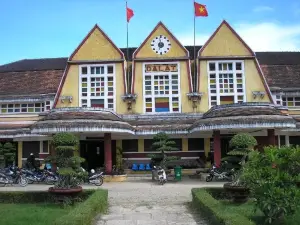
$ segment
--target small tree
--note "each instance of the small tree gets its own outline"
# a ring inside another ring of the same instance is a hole
[[[14,164],[14,163],[16,156],[16,146],[9,142],[2,144],[0,142],[0,163],[1,167],[6,166],[10,164]]]
[[[152,159],[157,159],[157,161],[159,161],[160,166],[166,169],[167,165],[167,161],[175,160],[179,157],[175,157],[167,156],[167,152],[171,151],[175,151],[179,150],[175,147],[174,146],[176,143],[174,141],[170,140],[168,135],[165,133],[161,132],[161,133],[156,134],[153,138],[154,141],[152,145],[152,149],[155,151],[161,152],[159,154],[151,155],[152,157]]]
[[[116,149],[116,163],[115,167],[116,167],[115,175],[120,175],[124,174],[123,161],[123,152],[122,148],[118,147]]]
[[[236,173],[235,179],[232,185],[237,186],[242,185],[240,178],[242,171],[242,169],[246,162],[249,154],[253,149],[256,144],[257,146],[257,142],[255,138],[249,134],[245,133],[235,134],[234,136],[230,141],[229,145],[233,150],[227,153],[229,156],[228,158],[230,162],[230,158],[232,157],[232,161],[238,162],[241,168],[241,170]]]
[[[77,187],[78,181],[78,174],[82,174],[82,170],[80,168],[80,164],[86,160],[78,156],[74,156],[74,152],[78,150],[78,146],[79,142],[78,138],[74,135],[70,133],[59,133],[55,135],[54,134],[52,143],[55,146],[56,154],[55,156],[51,156],[46,160],[56,164],[59,168],[59,172],[60,178],[58,182],[55,186],[55,188],[68,189]]]

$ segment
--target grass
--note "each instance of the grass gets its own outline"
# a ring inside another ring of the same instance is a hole
[[[61,217],[66,214],[69,213],[72,208],[70,207],[63,208],[53,204],[45,204],[39,203],[41,204],[0,204],[0,225],[52,225],[54,220],[59,217]]]
[[[237,214],[242,215],[250,220],[251,220],[257,224],[261,224],[264,222],[263,213],[259,210],[255,211],[255,203],[251,200],[243,204],[235,204],[228,200],[219,200],[222,211],[229,214]]]

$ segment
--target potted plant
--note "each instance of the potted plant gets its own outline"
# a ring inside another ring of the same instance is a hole
[[[55,156],[51,156],[46,159],[46,161],[50,162],[58,167],[59,179],[55,186],[49,188],[49,192],[57,194],[68,194],[66,195],[77,193],[82,191],[82,187],[78,185],[80,179],[82,179],[78,174],[82,175],[83,174],[78,172],[82,171],[80,165],[84,160],[82,157],[74,156],[74,152],[78,150],[78,145],[79,141],[77,137],[70,133],[59,133],[53,136],[53,140],[52,142],[55,148],[56,154]]]
[[[248,159],[248,154],[252,151],[254,146],[258,144],[257,143],[256,139],[252,136],[246,133],[239,133],[241,134],[236,134],[230,141],[229,145],[233,150],[227,153],[230,156],[240,157],[240,168],[235,174],[234,179],[232,182],[226,183],[224,185],[224,189],[231,194],[232,197],[234,202],[246,202],[248,199],[250,192],[249,188],[247,187],[241,178],[241,176],[243,171],[243,167]]]
[[[121,147],[117,147],[116,150],[116,165],[113,166],[112,176],[111,179],[107,179],[106,177],[106,181],[114,181],[121,182],[126,180],[127,178],[127,174],[125,174],[125,172],[123,164],[123,149]]]

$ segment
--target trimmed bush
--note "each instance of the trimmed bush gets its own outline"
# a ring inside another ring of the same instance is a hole
[[[208,190],[201,188],[203,189],[198,189],[194,188],[193,190],[192,188],[193,206],[197,209],[198,209],[201,214],[207,217],[213,225],[255,225],[255,223],[249,220],[249,219],[242,215],[237,213],[228,212],[224,210],[224,206],[217,200],[210,195]],[[215,193],[217,193],[216,189],[215,191],[214,189]]]
[[[56,220],[53,224],[54,225],[86,225],[91,224],[96,215],[100,213],[104,213],[107,211],[108,205],[108,191],[103,189],[98,189],[100,190],[95,191],[86,201],[80,204],[71,211],[71,212],[64,216]]]
[[[0,192],[0,203],[5,203],[12,204],[10,203],[18,204],[41,203],[54,203],[55,201],[53,195],[49,193],[44,191],[34,192],[27,192],[15,191],[13,192]],[[82,201],[88,198],[88,197],[96,191],[93,190],[84,190],[83,192],[79,193],[76,197]]]

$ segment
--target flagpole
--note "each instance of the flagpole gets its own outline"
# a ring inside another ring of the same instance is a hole
[[[126,51],[127,59],[127,63],[126,68],[127,66],[127,71],[126,76],[127,74],[126,78],[127,76],[127,89],[129,86],[129,65],[128,67],[129,63],[129,49],[128,45],[130,44],[128,44],[129,40],[128,42],[129,37],[128,32],[128,22],[129,24],[127,17],[127,10],[128,6],[127,4],[127,0],[126,1],[126,13],[127,29],[127,46]],[[129,93],[129,90],[127,90],[127,93]]]
[[[193,92],[196,92],[196,86],[197,86],[195,82],[196,82],[196,75],[197,77],[196,68],[197,68],[196,63],[197,62],[196,57],[196,32],[195,25],[196,21],[195,8],[195,0],[194,1],[194,7],[193,5],[194,11],[194,79],[193,84],[194,82],[193,87],[194,88]]]

